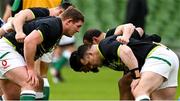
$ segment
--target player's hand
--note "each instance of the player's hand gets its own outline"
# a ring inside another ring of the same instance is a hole
[[[16,33],[15,38],[17,42],[22,43],[23,43],[25,38],[26,38],[26,35],[22,32],[20,33]]]
[[[124,44],[128,44],[129,43],[129,39],[123,36],[119,36],[115,39],[118,41]]]
[[[132,83],[131,84],[131,92],[133,93],[138,84],[139,84],[140,78],[138,79],[133,79]]]
[[[14,31],[14,30],[13,26],[11,22],[8,22],[1,27],[3,30],[3,31],[7,33],[10,32]]]
[[[39,80],[35,72],[33,71],[35,70],[29,70],[28,68],[28,77],[27,82],[31,84],[31,85],[35,87],[38,86],[39,86]]]

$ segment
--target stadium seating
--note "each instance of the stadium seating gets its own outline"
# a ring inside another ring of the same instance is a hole
[[[180,42],[180,26],[179,22],[180,16],[180,8],[179,3],[180,5],[180,0],[147,0],[148,2],[148,6],[149,10],[148,15],[146,19],[146,32],[151,33],[155,33],[161,35],[163,38],[162,42],[168,45],[168,46],[176,48],[180,48],[180,45],[176,44],[171,44],[174,43]],[[109,28],[116,26],[123,23],[125,18],[126,5],[127,1],[128,0],[70,0],[81,10],[82,10],[85,15],[85,21],[86,19],[85,27],[84,25],[81,33],[84,33],[85,30],[89,28],[100,28],[100,29],[105,31]]]

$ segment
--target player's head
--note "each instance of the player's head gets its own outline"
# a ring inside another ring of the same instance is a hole
[[[65,10],[69,7],[71,6],[75,7],[75,6],[68,2],[65,2],[61,4],[60,3],[59,8],[61,8]]]
[[[75,6],[68,2],[67,2],[60,4],[58,7],[52,8],[53,10],[50,9],[50,15],[53,16],[60,16],[67,8],[71,7],[75,7]]]
[[[84,21],[84,17],[82,13],[77,9],[73,7],[68,7],[60,16],[62,21],[63,29],[64,36],[65,35],[71,37],[77,32],[79,32],[82,25],[83,25]]]
[[[90,29],[86,31],[84,35],[83,40],[84,44],[98,44],[103,38],[104,40],[105,33],[104,33],[101,31],[97,29]]]
[[[98,69],[98,64],[100,63],[96,63],[98,62],[94,59],[98,59],[97,56],[93,56],[96,55],[92,52],[94,52],[92,49],[92,45],[82,45],[77,49],[79,50],[75,51],[71,54],[70,61],[70,65],[73,70],[79,72],[86,72],[93,71],[91,72],[96,72],[100,71]]]

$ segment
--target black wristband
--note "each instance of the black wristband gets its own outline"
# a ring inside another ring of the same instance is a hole
[[[135,68],[131,70],[130,69],[131,75],[131,77],[134,79],[139,79],[140,77],[140,73],[139,68]]]

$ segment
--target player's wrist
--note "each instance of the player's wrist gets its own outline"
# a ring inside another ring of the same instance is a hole
[[[132,79],[139,79],[140,77],[140,72],[138,67],[136,68],[130,70],[130,71]]]

